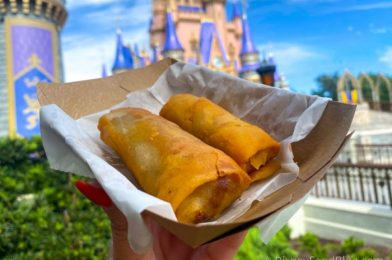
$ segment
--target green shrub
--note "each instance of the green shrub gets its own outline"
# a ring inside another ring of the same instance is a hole
[[[67,174],[50,170],[44,152],[40,139],[36,137],[30,140],[24,139],[10,139],[6,138],[0,139],[0,259],[94,259],[94,255],[98,260],[107,257],[110,235],[110,228],[108,220],[101,209],[93,205],[76,191],[72,183],[74,179]]]
[[[345,255],[350,255],[359,251],[359,249],[363,247],[364,243],[362,240],[357,239],[353,237],[350,237],[348,238],[342,242],[340,252]]]
[[[371,249],[360,249],[360,250],[356,252],[349,255],[350,259],[355,260],[371,260],[376,259],[377,255],[375,251]]]
[[[36,137],[31,139],[14,139],[4,138],[0,139],[0,259],[103,259],[107,258],[110,236],[110,225],[103,211],[91,203],[76,191],[72,183],[76,178],[64,173],[51,170],[48,165],[40,138]],[[248,260],[257,259],[292,259],[298,257],[299,253],[290,246],[290,228],[286,225],[275,235],[267,245],[263,244],[260,239],[260,231],[256,228],[251,228],[235,258]],[[350,238],[342,242],[340,249],[341,253],[355,259],[367,259],[376,258],[374,250],[362,249],[363,241]],[[315,258],[326,258],[328,249],[336,250],[335,246],[330,245],[322,246],[314,234],[308,233],[299,239],[302,249],[306,250]],[[388,258],[392,260],[392,253]]]
[[[324,259],[328,258],[328,252],[327,248],[321,245],[319,240],[317,236],[311,232],[307,232],[307,233],[299,238],[301,249],[305,250],[310,253],[313,258],[318,259]]]
[[[287,225],[275,235],[267,245],[262,242],[260,238],[260,232],[258,228],[251,228],[248,233],[235,258],[235,259],[240,260],[244,259],[248,260],[271,259],[284,258],[289,259],[298,257],[298,252],[293,249],[290,245],[290,229]]]

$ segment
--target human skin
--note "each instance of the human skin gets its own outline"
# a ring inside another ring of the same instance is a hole
[[[236,253],[244,239],[247,231],[245,231],[235,234],[202,246],[195,249],[186,244],[175,236],[160,226],[147,216],[144,217],[145,221],[153,236],[153,246],[143,255],[137,254],[130,248],[127,237],[128,235],[126,218],[116,206],[112,203],[110,199],[96,181],[91,183],[86,183],[82,181],[77,181],[75,185],[83,195],[91,201],[102,208],[107,215],[111,223],[112,233],[112,239],[111,258],[116,260],[118,259],[125,260],[129,259],[136,260],[141,260],[170,259],[176,260],[185,259],[194,260],[198,259],[209,260],[218,260],[233,259]]]

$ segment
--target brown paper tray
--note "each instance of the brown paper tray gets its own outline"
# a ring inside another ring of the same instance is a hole
[[[315,184],[322,178],[349,138],[348,132],[355,112],[355,106],[330,101],[317,125],[305,139],[292,144],[294,159],[300,167],[300,173],[295,181],[260,201],[255,202],[247,212],[234,222],[226,224],[219,224],[200,226],[183,224],[162,217],[147,211],[143,214],[149,215],[165,228],[191,246],[195,247],[249,227],[276,211],[292,205],[310,191]],[[41,105],[56,104],[69,115],[75,119],[106,109],[124,100],[129,92],[150,87],[166,69],[177,61],[170,59],[165,59],[155,64],[144,68],[129,71],[106,78],[64,84],[56,83],[49,84],[45,83],[38,83],[38,98]]]

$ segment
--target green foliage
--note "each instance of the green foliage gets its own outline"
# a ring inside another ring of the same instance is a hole
[[[110,225],[102,210],[92,204],[75,190],[72,183],[75,179],[67,174],[51,170],[48,165],[40,138],[36,137],[31,139],[15,139],[1,138],[0,140],[0,259],[106,259],[108,252],[110,233]],[[298,257],[299,253],[291,245],[290,235],[291,231],[289,227],[285,226],[275,235],[267,245],[261,243],[259,230],[255,227],[250,230],[235,259],[244,259],[248,260],[257,259],[292,259]],[[352,238],[345,240],[340,246],[332,244],[322,246],[318,238],[310,232],[299,239],[301,249],[312,255],[314,259],[327,257],[330,250],[339,251],[344,255],[350,256],[350,259],[367,259],[376,258],[374,250],[363,249],[363,241]],[[392,253],[388,258],[392,260]]]
[[[313,96],[314,95],[318,95],[324,97],[328,97],[334,100],[337,100],[337,85],[339,77],[338,73],[336,72],[335,74],[329,75],[326,74],[318,76],[316,79],[316,81],[318,85],[317,89],[312,91]]]
[[[260,238],[260,231],[256,228],[250,229],[244,242],[241,246],[235,258],[235,259],[240,260],[244,259],[248,260],[269,259],[276,259],[279,257],[289,259],[298,257],[298,252],[291,248],[290,243],[290,227],[286,226],[275,235],[267,245],[262,242]]]
[[[308,251],[315,259],[324,259],[328,257],[328,252],[327,248],[321,245],[319,240],[317,236],[310,232],[307,232],[307,233],[299,238],[301,249]]]
[[[355,260],[372,260],[377,258],[377,255],[375,251],[371,249],[361,249],[357,252],[353,253],[349,255],[350,259]]]
[[[341,253],[345,255],[349,255],[354,253],[358,251],[359,249],[363,247],[364,243],[362,240],[355,239],[354,237],[350,237],[348,238],[342,242],[341,247]]]
[[[338,80],[341,75],[336,72],[333,74],[322,74],[316,78],[317,85],[317,89],[312,90],[312,94],[331,98],[334,100],[337,100],[337,86]],[[379,90],[379,96],[380,94],[379,100],[383,102],[389,102],[389,95],[388,91],[387,86],[384,80],[378,81],[380,80],[377,74],[370,73],[368,75],[375,85],[379,84],[380,89]],[[368,80],[363,80],[362,85],[362,95],[364,100],[368,101],[373,100],[371,86]],[[348,89],[353,89],[351,81],[347,81],[346,85]],[[386,79],[392,82],[392,77],[386,77]]]
[[[36,137],[30,140],[24,139],[12,139],[6,138],[0,139],[0,259],[95,259],[101,259],[107,257],[110,234],[110,228],[109,223],[101,209],[93,205],[76,191],[72,183],[73,179],[67,174],[50,170],[44,152],[40,138]]]

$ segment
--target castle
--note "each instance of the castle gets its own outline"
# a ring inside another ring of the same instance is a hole
[[[67,13],[64,6],[64,0],[0,0],[0,136],[8,135],[13,136],[18,135],[27,137],[39,134],[39,105],[36,93],[36,85],[39,81],[50,82],[63,80],[61,52],[59,34],[67,18]]]
[[[150,38],[151,56],[143,48],[140,52],[137,45],[132,47],[124,43],[121,31],[117,32],[116,52],[112,72],[116,73],[126,70],[145,66],[165,57],[172,57],[193,64],[201,64],[215,70],[223,71],[233,75],[238,75],[248,80],[265,83],[269,85],[276,85],[285,87],[285,81],[274,77],[275,66],[272,57],[265,57],[260,61],[258,51],[253,41],[246,14],[241,9],[239,3],[234,4],[230,14],[226,15],[226,0],[152,0],[152,17],[149,29]],[[0,0],[0,136],[23,136],[28,137],[39,134],[39,105],[36,93],[36,84],[41,81],[46,82],[63,82],[62,56],[59,36],[67,18],[67,12],[65,8],[65,0]],[[106,76],[106,70],[103,66],[102,76]]]
[[[166,57],[170,57],[190,63],[203,65],[215,70],[222,71],[255,82],[261,82],[268,85],[277,85],[284,88],[288,87],[285,80],[276,73],[276,67],[272,56],[266,57],[260,62],[259,53],[253,41],[246,13],[239,3],[235,2],[230,14],[226,14],[226,0],[152,0],[152,17],[149,28],[151,56],[144,50],[140,53],[136,44],[133,49],[128,45],[124,44],[121,31],[117,32],[116,52],[112,72],[117,73],[130,69],[144,66]],[[102,76],[106,75],[105,68]]]

